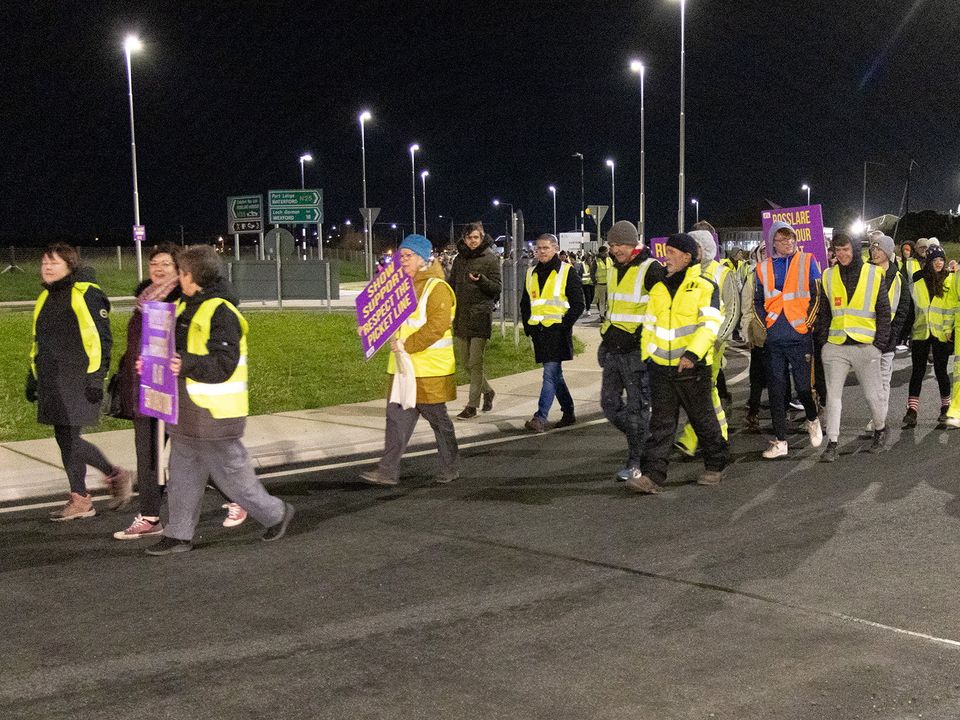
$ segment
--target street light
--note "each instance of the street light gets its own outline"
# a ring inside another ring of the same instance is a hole
[[[423,235],[427,237],[427,221],[426,198],[426,179],[429,175],[429,171],[423,170],[420,174],[422,183],[423,225]]]
[[[616,223],[615,202],[615,162],[611,159],[606,159],[606,165],[610,168],[611,174],[611,226]]]
[[[698,199],[692,198],[691,200],[691,204],[693,204],[696,208],[696,222],[699,222],[699,203]]]
[[[685,182],[684,170],[685,166],[685,57],[685,0],[680,0],[680,28],[681,34],[680,41],[681,45],[680,66],[680,118],[679,141],[679,167],[678,190],[678,232],[684,232],[684,214]]]
[[[411,163],[412,195],[412,234],[416,234],[416,181],[415,158],[415,153],[420,150],[420,146],[417,144],[412,144],[409,148]]]
[[[800,189],[806,191],[806,195],[807,205],[810,205],[810,197],[811,189],[809,185],[807,184],[803,184]]]
[[[548,189],[552,195],[553,203],[553,232],[554,236],[557,236],[557,221],[556,198],[556,193],[557,191],[555,186],[551,185]]]
[[[645,203],[645,144],[644,99],[644,89],[645,67],[643,63],[638,60],[632,60],[630,67],[632,72],[639,74],[640,78],[640,95],[641,99],[640,122],[640,135],[641,139],[640,160],[640,205],[638,229],[641,242],[644,242],[645,221],[644,223]]]
[[[582,153],[576,152],[571,156],[579,159],[580,163],[581,194],[580,213],[580,224],[581,236],[585,231],[585,221],[584,206],[585,202],[584,189],[584,157]]]
[[[313,158],[310,154],[304,154],[299,157],[301,180],[301,189],[305,189],[304,170],[304,162],[312,162]]]
[[[867,169],[868,165],[885,166],[885,163],[877,161],[864,161],[863,178],[863,189],[861,211],[861,219],[865,219],[866,214],[865,211],[865,203],[867,179]]]
[[[373,275],[371,230],[368,215],[366,179],[365,142],[365,122],[371,119],[372,115],[369,111],[365,110],[359,114],[358,119],[360,127],[362,156],[362,184],[364,216],[364,225],[366,261],[368,278],[372,279]]]
[[[513,239],[512,226],[512,222],[514,209],[512,204],[500,201],[499,199],[495,199],[491,202],[495,207],[499,207],[503,204],[509,208],[509,220],[505,222],[505,234],[509,236]]]
[[[129,111],[130,121],[133,189],[134,221],[135,226],[140,226],[137,162],[136,155],[135,133],[131,63],[131,54],[142,50],[142,43],[138,37],[132,34],[125,37],[124,46],[128,84]],[[137,255],[137,266],[138,280],[143,280],[141,241],[138,233],[135,237]]]

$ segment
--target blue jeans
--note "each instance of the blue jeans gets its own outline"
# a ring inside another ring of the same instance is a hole
[[[563,378],[561,362],[544,362],[543,367],[543,380],[536,417],[546,421],[555,397],[559,402],[563,415],[574,414],[574,404],[573,399]]]

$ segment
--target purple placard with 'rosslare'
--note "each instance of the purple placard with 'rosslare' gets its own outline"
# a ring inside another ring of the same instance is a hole
[[[175,335],[176,307],[173,303],[155,302],[145,302],[143,306],[140,356],[142,363],[140,378],[139,411],[142,415],[153,417],[171,424],[176,424],[178,419],[178,392],[177,377],[170,371],[170,362],[175,353]]]
[[[356,298],[356,310],[359,332],[365,359],[368,359],[394,335],[402,324],[416,310],[417,300],[412,278],[406,275],[399,266],[399,259],[395,256],[386,266],[364,289]]]
[[[772,239],[770,235],[770,230],[774,222],[780,221],[785,222],[793,227],[797,235],[797,246],[801,251],[813,254],[822,269],[830,266],[827,259],[826,240],[822,218],[822,209],[820,205],[810,205],[791,208],[781,208],[762,211],[761,215],[763,236],[768,256],[772,255]]]

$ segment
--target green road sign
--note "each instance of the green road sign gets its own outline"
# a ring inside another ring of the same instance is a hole
[[[263,200],[262,195],[253,195],[251,196],[236,196],[228,197],[228,232],[232,234],[251,232],[258,232],[262,230],[263,216]]]
[[[322,189],[306,189],[304,190],[271,190],[268,194],[269,213],[268,222],[272,224],[291,223],[306,224],[323,223],[322,204]]]

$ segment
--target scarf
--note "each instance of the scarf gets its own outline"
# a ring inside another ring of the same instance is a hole
[[[169,295],[179,283],[179,279],[175,277],[167,283],[158,285],[152,282],[137,296],[137,302],[136,309],[142,313],[143,309],[143,303],[153,301],[161,301]]]

